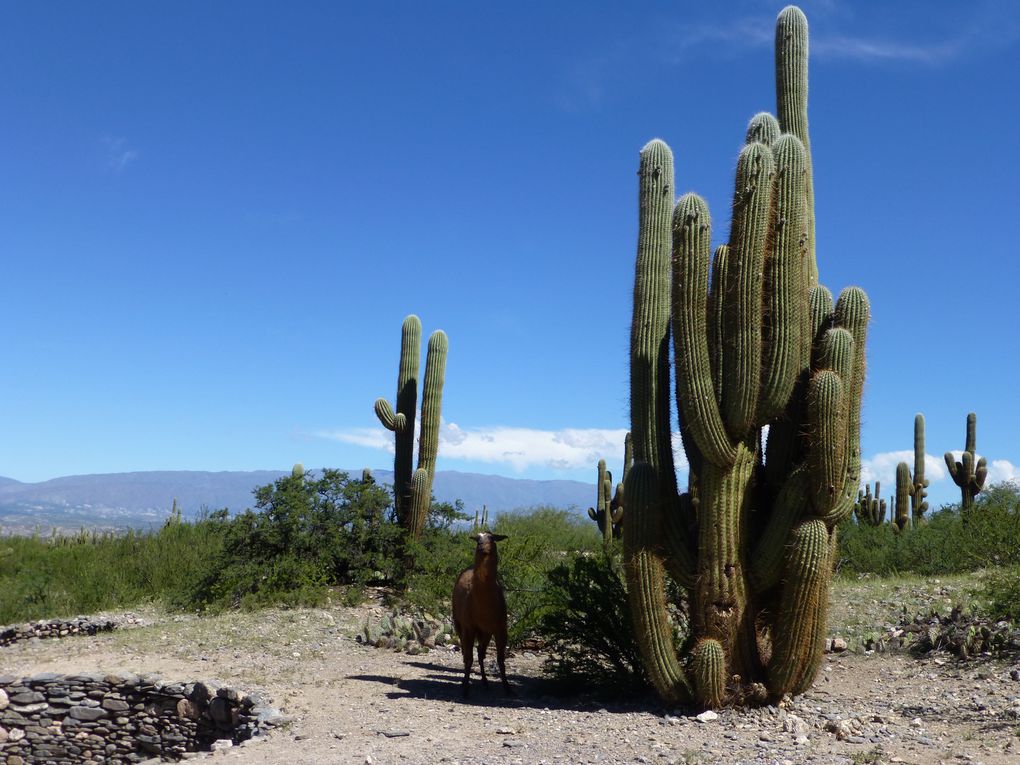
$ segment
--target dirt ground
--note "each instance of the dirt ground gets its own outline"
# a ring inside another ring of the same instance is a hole
[[[93,637],[27,642],[0,649],[0,674],[110,672],[155,673],[167,680],[214,680],[248,692],[259,691],[293,720],[270,734],[221,752],[197,754],[194,759],[244,763],[736,763],[756,764],[829,763],[981,763],[999,765],[1020,763],[1020,682],[1010,677],[1019,659],[959,661],[948,655],[868,654],[852,651],[828,656],[813,690],[780,709],[722,710],[716,719],[700,721],[693,710],[665,709],[655,699],[617,700],[553,697],[541,673],[542,655],[518,650],[506,662],[516,696],[506,697],[496,681],[483,690],[476,672],[471,698],[461,697],[459,653],[445,648],[414,656],[362,645],[354,639],[366,619],[378,619],[385,610],[371,603],[360,607],[298,610],[204,617],[169,615],[156,610],[138,611],[142,625]],[[861,593],[850,590],[834,595],[833,622],[851,631]]]

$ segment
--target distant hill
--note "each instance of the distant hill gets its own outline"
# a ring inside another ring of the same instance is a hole
[[[46,532],[53,528],[75,530],[81,527],[102,529],[149,528],[160,524],[168,516],[174,497],[186,517],[193,518],[203,509],[213,510],[224,508],[236,513],[253,505],[252,490],[285,475],[284,471],[148,471],[62,477],[36,483],[25,483],[0,476],[0,534]],[[594,488],[579,481],[557,480],[541,481],[453,471],[438,471],[433,492],[438,500],[450,502],[461,499],[469,513],[486,505],[491,514],[544,505],[579,510],[591,504]],[[372,472],[379,483],[391,483],[393,472],[380,470]],[[352,471],[351,475],[360,476],[360,470]]]

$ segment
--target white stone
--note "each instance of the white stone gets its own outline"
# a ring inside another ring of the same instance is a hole
[[[700,722],[704,723],[714,721],[718,719],[718,714],[710,709],[706,711],[697,715],[695,719]]]

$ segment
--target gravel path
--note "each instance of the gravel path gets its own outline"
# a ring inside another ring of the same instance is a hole
[[[365,620],[381,617],[382,607],[369,605],[356,609],[277,611],[203,618],[171,616],[155,611],[140,613],[140,625],[97,636],[31,641],[0,649],[0,674],[30,675],[41,672],[156,672],[168,680],[213,680],[269,696],[293,721],[261,740],[194,759],[246,763],[741,763],[769,765],[783,763],[984,763],[994,765],[1020,762],[1020,681],[1012,679],[1017,662],[982,660],[961,663],[947,655],[918,659],[906,654],[832,654],[827,659],[813,690],[783,708],[721,711],[715,719],[699,719],[692,710],[664,709],[654,698],[620,701],[552,697],[541,675],[542,655],[520,650],[507,661],[516,696],[507,699],[495,681],[487,691],[476,680],[470,700],[461,698],[459,652],[439,648],[418,657],[365,646],[353,640]]]

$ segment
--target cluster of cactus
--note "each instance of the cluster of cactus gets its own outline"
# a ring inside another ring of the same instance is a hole
[[[417,468],[412,472],[420,358],[421,322],[417,316],[410,315],[403,321],[396,402],[396,412],[384,397],[375,401],[375,411],[382,425],[395,434],[394,476],[394,501],[397,520],[412,540],[419,538],[424,528],[430,504],[438,447],[442,397],[449,340],[442,330],[437,330],[429,337],[422,393],[420,432]]]
[[[960,461],[956,461],[951,452],[946,452],[944,458],[953,481],[961,488],[962,497],[961,504],[961,512],[965,514],[973,508],[975,497],[983,488],[987,475],[987,464],[985,458],[976,459],[976,414],[972,412],[967,415],[967,425],[965,449],[961,455]]]
[[[605,460],[599,459],[596,489],[596,507],[588,507],[588,514],[591,520],[595,521],[603,535],[604,543],[608,545],[612,539],[621,537],[624,511],[624,486],[630,467],[633,462],[632,434],[627,433],[625,440],[625,451],[623,469],[623,481],[613,486],[612,473],[606,469]]]
[[[881,526],[885,521],[887,507],[886,500],[880,498],[880,482],[876,481],[874,495],[872,495],[870,484],[866,484],[864,490],[859,490],[857,503],[854,508],[854,513],[859,523],[874,526]]]
[[[777,115],[759,114],[751,122],[737,166],[730,238],[710,262],[711,229],[707,205],[695,194],[686,194],[674,205],[673,159],[668,145],[655,139],[641,151],[639,175],[639,227],[631,343],[631,424],[635,460],[626,480],[627,517],[624,535],[628,598],[644,668],[664,701],[714,707],[729,703],[758,703],[802,692],[811,685],[821,662],[838,524],[852,513],[860,476],[860,408],[865,369],[865,339],[870,308],[864,291],[847,287],[834,305],[831,293],[818,283],[807,115],[807,22],[801,10],[791,6],[779,13],[776,32]],[[673,338],[680,434],[689,464],[688,491],[678,492],[670,431],[670,334]],[[689,596],[690,634],[678,636],[669,615],[664,578],[667,571]]]

